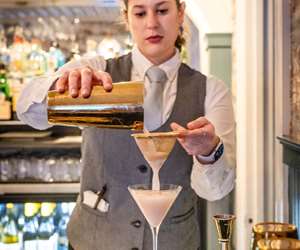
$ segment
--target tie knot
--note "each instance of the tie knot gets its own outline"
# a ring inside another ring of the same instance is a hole
[[[157,83],[164,84],[168,79],[166,74],[165,71],[156,66],[152,66],[147,70],[146,75],[151,83]]]

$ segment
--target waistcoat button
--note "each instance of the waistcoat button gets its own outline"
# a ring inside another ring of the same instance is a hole
[[[138,169],[141,173],[146,173],[148,170],[147,166],[143,165],[140,165],[137,167]]]
[[[141,223],[142,224],[140,220],[136,220],[136,221],[131,222],[131,226],[132,225],[137,228],[141,227]]]

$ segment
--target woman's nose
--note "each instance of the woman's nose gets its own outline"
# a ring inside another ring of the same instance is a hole
[[[158,17],[157,17],[156,13],[151,13],[147,15],[147,27],[150,28],[154,28],[158,27],[159,23]]]

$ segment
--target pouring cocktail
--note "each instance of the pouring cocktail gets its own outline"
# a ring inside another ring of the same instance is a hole
[[[160,190],[159,181],[159,171],[168,157],[175,144],[177,136],[180,133],[176,132],[164,132],[162,133],[138,133],[133,135],[137,144],[145,159],[149,164],[152,169],[153,173],[152,184],[152,190]]]
[[[178,133],[176,132],[166,132],[164,133],[147,133],[133,134],[133,135],[138,146],[144,157],[149,164],[153,171],[152,185],[133,185],[128,187],[130,193],[145,217],[149,224],[152,232],[153,240],[153,250],[157,250],[157,243],[159,228],[163,220],[183,187],[176,185],[160,185],[159,176],[159,171],[168,157],[175,144]]]

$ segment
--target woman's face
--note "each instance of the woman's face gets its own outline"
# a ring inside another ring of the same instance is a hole
[[[184,17],[184,4],[178,9],[177,5],[175,0],[128,0],[127,17],[128,26],[133,38],[142,54],[148,58],[153,64],[160,64],[172,57],[175,52],[175,42],[179,33],[179,27],[182,25]]]

